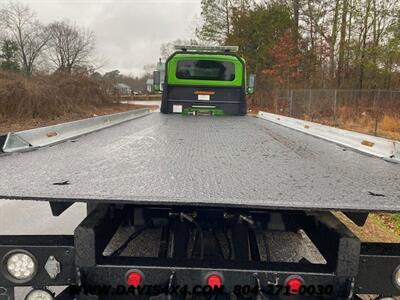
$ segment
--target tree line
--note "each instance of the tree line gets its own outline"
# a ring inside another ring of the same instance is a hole
[[[247,60],[249,72],[257,73],[259,80],[265,85],[278,88],[340,88],[363,89],[399,89],[400,79],[399,73],[400,51],[400,2],[393,0],[272,0],[201,0],[201,23],[195,32],[200,43],[220,44],[225,45],[231,44],[240,46],[240,54]]]
[[[101,81],[113,84],[122,83],[127,84],[133,90],[137,92],[142,92],[142,93],[146,91],[146,83],[147,79],[153,76],[153,72],[155,68],[155,65],[146,65],[144,67],[145,73],[140,76],[136,76],[132,74],[127,75],[123,74],[118,70],[114,70],[106,72],[102,74],[96,71],[90,75],[91,78],[101,82]]]
[[[82,69],[86,70],[93,66],[93,62],[95,46],[95,37],[93,31],[79,26],[67,20],[53,22],[49,24],[44,24],[40,22],[33,11],[26,5],[16,1],[12,1],[0,7],[0,69],[5,70],[19,71],[29,76],[35,71],[40,70],[52,70],[69,73]]]

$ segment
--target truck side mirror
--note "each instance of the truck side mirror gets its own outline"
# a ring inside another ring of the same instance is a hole
[[[248,84],[247,91],[246,91],[248,95],[252,95],[254,93],[255,89],[256,75],[254,74],[249,74]]]
[[[154,91],[159,92],[160,90],[161,77],[160,76],[160,71],[157,70],[153,72],[153,83]]]

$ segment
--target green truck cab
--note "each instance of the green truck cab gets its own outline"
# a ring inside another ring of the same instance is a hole
[[[246,91],[253,91],[254,87],[247,87],[246,81],[246,69],[244,60],[236,54],[238,48],[233,46],[217,47],[175,46],[179,50],[173,53],[167,60],[165,66],[165,76],[163,90],[161,109],[161,113],[199,114],[220,115],[245,115],[247,110],[246,103]]]

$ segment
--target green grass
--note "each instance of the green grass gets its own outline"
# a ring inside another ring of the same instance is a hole
[[[391,214],[391,217],[393,221],[395,227],[395,231],[398,233],[400,233],[400,213],[393,213],[395,214]]]

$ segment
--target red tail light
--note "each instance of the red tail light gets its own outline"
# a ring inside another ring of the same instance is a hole
[[[141,273],[133,271],[134,272],[129,272],[127,276],[127,284],[136,288],[140,285],[143,279],[143,277]]]
[[[300,287],[305,284],[304,283],[303,279],[302,279],[298,277],[293,277],[288,280],[287,281],[286,286],[288,287],[290,294],[298,294],[300,291]]]
[[[207,279],[207,285],[212,287],[212,288],[216,287],[218,288],[222,286],[222,280],[221,276],[220,276],[216,274],[211,274],[213,275],[209,275]]]

